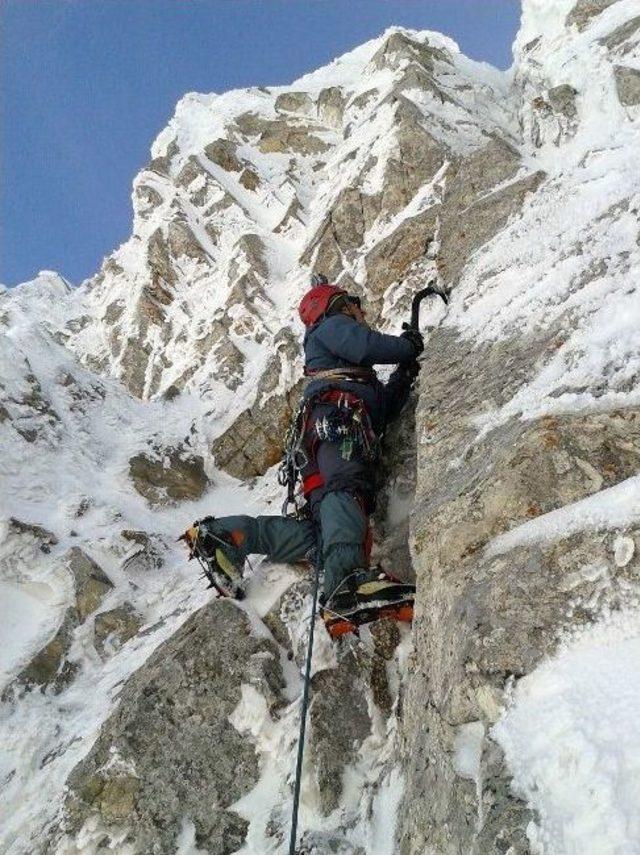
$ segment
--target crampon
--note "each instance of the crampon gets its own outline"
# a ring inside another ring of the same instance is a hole
[[[351,633],[357,636],[361,626],[378,620],[389,619],[399,622],[411,623],[413,616],[413,598],[389,604],[384,602],[364,605],[347,615],[342,615],[327,608],[321,608],[321,616],[330,637],[334,640]]]
[[[226,541],[221,537],[216,537],[219,543],[211,542],[213,537],[209,532],[201,531],[197,520],[184,534],[179,537],[177,541],[184,541],[189,549],[189,560],[196,559],[202,567],[202,577],[207,579],[209,588],[215,589],[219,597],[227,597],[241,601],[245,596],[245,592],[241,583],[241,573],[225,554],[222,548]]]

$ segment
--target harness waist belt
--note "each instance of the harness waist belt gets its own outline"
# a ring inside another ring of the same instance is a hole
[[[361,383],[367,383],[377,379],[376,372],[372,369],[359,368],[355,367],[351,368],[322,369],[314,371],[305,368],[305,379],[310,382],[317,380],[347,381]]]

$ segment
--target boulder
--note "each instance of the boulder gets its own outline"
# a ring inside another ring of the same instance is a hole
[[[102,655],[113,652],[137,634],[143,622],[131,604],[127,602],[122,605],[108,611],[99,613],[94,619],[94,644],[98,652]]]
[[[237,146],[232,141],[224,139],[219,139],[205,146],[204,150],[205,154],[209,160],[216,164],[226,171],[239,172],[242,168],[242,164],[236,154]]]
[[[570,84],[562,84],[548,90],[547,96],[552,109],[555,113],[559,113],[567,118],[572,119],[576,117],[577,113],[575,102],[577,91]]]
[[[136,490],[152,504],[156,505],[171,504],[178,501],[200,498],[209,483],[204,467],[204,461],[201,456],[190,453],[183,446],[175,448],[169,447],[165,448],[153,447],[147,452],[142,452],[129,459],[129,475]]]
[[[298,125],[292,125],[283,120],[269,122],[260,135],[258,142],[258,148],[263,154],[292,152],[306,156],[321,153],[329,149],[329,145],[311,132],[316,129],[312,126]]]
[[[338,128],[342,126],[345,104],[345,98],[340,87],[329,87],[320,91],[317,102],[317,110],[319,119],[325,124]]]
[[[114,586],[109,578],[95,561],[90,558],[80,547],[72,547],[65,557],[66,564],[74,579],[75,593],[75,604],[79,623],[83,621],[98,608],[104,598]]]
[[[620,103],[624,106],[630,107],[640,105],[640,70],[625,66],[615,65],[614,70],[616,89]]]
[[[248,190],[255,191],[260,185],[260,179],[257,173],[252,169],[247,167],[242,172],[239,179],[240,183]]]
[[[105,722],[93,748],[69,775],[64,827],[67,845],[78,845],[85,823],[101,823],[103,847],[112,848],[124,835],[135,851],[174,855],[184,820],[194,823],[196,847],[213,855],[226,855],[241,849],[248,824],[229,807],[254,787],[259,777],[258,761],[250,742],[236,731],[228,719],[241,700],[241,685],[249,680],[259,690],[263,684],[278,698],[283,687],[278,650],[271,641],[254,636],[247,616],[234,603],[224,600],[210,603],[199,610],[131,676],[120,692],[118,707]]]
[[[52,547],[58,544],[58,539],[54,534],[45,528],[39,525],[22,521],[14,517],[10,517],[8,522],[10,534],[22,535],[37,541],[40,551],[46,554],[50,553]]]
[[[33,658],[29,663],[15,678],[4,691],[2,695],[2,700],[10,700],[14,694],[19,695],[25,691],[38,687],[42,689],[50,688],[54,694],[59,694],[73,679],[79,668],[78,664],[70,661],[67,657],[73,640],[73,634],[78,624],[78,616],[75,608],[71,607],[66,610],[61,625],[53,637]]]
[[[275,109],[279,112],[289,112],[307,114],[311,113],[313,106],[313,101],[307,92],[287,92],[278,96],[275,101]]]
[[[347,765],[353,762],[363,741],[370,733],[371,725],[364,688],[364,681],[359,673],[358,664],[352,655],[343,658],[336,668],[327,669],[315,674],[312,679],[312,698],[309,709],[310,734],[309,741],[313,759],[313,770],[318,785],[321,811],[326,816],[339,806],[343,785],[343,773]]]

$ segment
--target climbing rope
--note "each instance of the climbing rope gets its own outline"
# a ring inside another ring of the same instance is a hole
[[[316,561],[315,568],[312,601],[311,620],[307,650],[304,681],[301,710],[301,718],[299,735],[295,776],[289,855],[296,855],[296,841],[302,770],[304,751],[307,713],[308,707],[312,657],[320,572],[320,561]]]

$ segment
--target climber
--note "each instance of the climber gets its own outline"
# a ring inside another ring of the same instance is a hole
[[[201,553],[216,557],[220,566],[227,562],[227,571],[242,566],[247,555],[257,553],[282,562],[304,560],[320,561],[324,571],[324,593],[321,599],[321,614],[331,637],[353,630],[363,615],[370,621],[378,610],[393,617],[394,606],[402,616],[408,614],[404,606],[412,604],[414,588],[377,569],[369,569],[370,536],[369,517],[374,508],[379,440],[389,423],[400,414],[419,369],[417,358],[425,346],[418,330],[412,327],[398,336],[381,334],[368,327],[359,299],[317,275],[300,303],[299,314],[306,328],[304,342],[306,387],[298,415],[288,440],[287,454],[281,468],[291,499],[297,476],[301,476],[305,510],[294,518],[283,516],[206,518],[195,528],[189,541],[193,547],[200,537]],[[379,381],[372,367],[376,364],[398,364],[386,385]],[[208,549],[203,549],[208,536]]]

